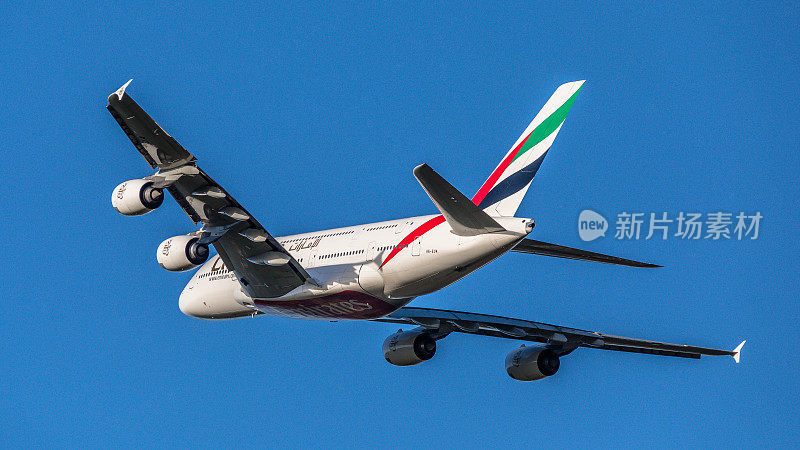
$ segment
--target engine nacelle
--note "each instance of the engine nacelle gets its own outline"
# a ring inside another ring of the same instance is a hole
[[[557,373],[559,366],[559,355],[553,350],[549,348],[541,346],[535,346],[527,347],[523,346],[510,352],[505,359],[505,364],[508,375],[512,378],[521,381],[530,381],[542,379]]]
[[[199,243],[199,239],[195,236],[187,235],[183,235],[170,238],[160,244],[157,251],[157,262],[165,269],[171,271],[185,271],[196,267],[203,263],[207,260],[209,253],[209,249],[207,245]]]
[[[430,334],[424,331],[410,331],[404,332],[401,330],[386,339],[383,344],[383,353],[386,360],[393,365],[402,366],[414,365],[430,359],[434,356],[436,349],[436,341],[432,338]]]
[[[134,216],[145,214],[159,207],[164,202],[163,190],[158,188],[153,188],[153,183],[147,180],[140,179],[123,182],[114,189],[111,199],[113,208],[123,215]]]

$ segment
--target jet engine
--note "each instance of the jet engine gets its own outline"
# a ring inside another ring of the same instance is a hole
[[[209,255],[209,249],[207,245],[200,243],[198,237],[190,235],[183,235],[170,238],[160,244],[157,251],[157,262],[165,269],[171,271],[183,271],[194,268],[205,262]]]
[[[418,331],[416,330],[404,332],[400,329],[398,332],[388,337],[383,344],[383,353],[386,360],[393,365],[402,366],[414,365],[430,359],[434,356],[436,349],[436,342],[430,334],[424,331]]]
[[[556,373],[559,367],[559,355],[552,349],[542,346],[537,346],[525,347],[524,345],[508,353],[505,360],[505,364],[508,375],[512,378],[521,381],[530,381],[542,379]]]
[[[140,179],[123,182],[114,189],[111,199],[113,208],[123,215],[134,216],[145,214],[159,207],[162,203],[164,198],[162,189],[153,187],[153,183],[147,180]]]

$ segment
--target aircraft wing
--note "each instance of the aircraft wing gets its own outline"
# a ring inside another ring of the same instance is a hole
[[[195,157],[187,151],[149,116],[125,91],[130,81],[109,96],[107,108],[134,145],[151,166],[159,170],[148,178],[157,187],[165,188],[194,222],[201,222],[204,226],[198,233],[202,242],[213,244],[226,266],[236,274],[245,292],[253,298],[268,298],[282,295],[312,279],[299,263],[265,230],[263,226],[226,191],[197,166]]]
[[[699,359],[703,355],[723,355],[732,356],[737,363],[743,343],[731,351],[685,345],[674,344],[622,337],[595,332],[517,319],[488,315],[426,308],[404,307],[376,321],[414,325],[422,327],[432,333],[436,339],[445,336],[451,332],[458,332],[536,342],[545,344],[562,354],[566,354],[579,347],[587,347],[600,349]]]

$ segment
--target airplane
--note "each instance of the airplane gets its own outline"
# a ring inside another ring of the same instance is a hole
[[[391,334],[383,343],[382,353],[388,362],[401,367],[421,363],[434,357],[438,341],[455,332],[505,338],[534,343],[511,350],[504,360],[508,376],[521,381],[539,380],[556,374],[562,357],[581,347],[699,359],[703,355],[729,355],[738,363],[744,341],[732,351],[635,339],[530,321],[475,313],[405,306],[415,298],[440,290],[510,251],[644,268],[660,266],[534,240],[527,237],[534,229],[534,219],[514,216],[585,81],[570,82],[559,86],[474,196],[470,200],[425,163],[412,172],[440,213],[278,237],[274,237],[241,205],[197,165],[196,158],[158,125],[126,92],[131,80],[109,96],[107,109],[155,173],[144,178],[123,182],[112,191],[112,207],[125,216],[147,214],[162,205],[165,189],[200,229],[162,242],[157,249],[157,262],[168,271],[184,271],[200,266],[179,296],[179,309],[188,316],[212,320],[266,315],[317,320],[362,320],[395,323],[416,328]],[[209,244],[218,254],[210,257]]]

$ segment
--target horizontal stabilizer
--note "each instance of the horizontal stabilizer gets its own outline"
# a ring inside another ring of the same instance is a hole
[[[452,228],[454,233],[463,236],[470,236],[506,230],[481,209],[426,164],[414,168],[414,175]]]
[[[544,242],[528,239],[524,239],[511,251],[516,252],[534,254],[571,259],[597,262],[635,267],[653,268],[662,266],[597,253]]]

